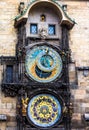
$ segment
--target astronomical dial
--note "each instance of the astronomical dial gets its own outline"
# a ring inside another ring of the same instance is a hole
[[[52,48],[48,46],[44,45],[42,46],[35,46],[31,49],[29,49],[26,53],[26,58],[25,63],[26,71],[29,77],[35,80],[36,81],[44,83],[50,82],[56,79],[56,78],[61,76],[62,66],[62,61],[60,56],[59,53]]]
[[[57,123],[57,122],[61,120],[62,113],[62,109],[61,104],[56,97],[50,94],[39,94],[37,95],[32,98],[31,99],[28,104],[27,111],[27,116],[30,121],[34,124],[39,127],[45,127],[43,128],[50,127],[51,127]]]

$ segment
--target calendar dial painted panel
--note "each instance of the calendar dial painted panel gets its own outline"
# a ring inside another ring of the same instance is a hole
[[[27,114],[28,118],[32,123],[38,127],[42,127],[44,128],[51,127],[57,123],[57,122],[61,120],[62,112],[62,108],[61,104],[57,98],[51,94],[37,94],[36,96],[32,97],[28,104],[27,110]]]

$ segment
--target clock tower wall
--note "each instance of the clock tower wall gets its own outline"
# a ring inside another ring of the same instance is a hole
[[[29,47],[29,45],[37,45],[41,43],[41,45],[45,43],[50,44],[54,49],[54,46],[58,48],[58,47],[62,48],[63,39],[62,41],[62,39],[63,33],[61,21],[61,14],[59,10],[58,12],[58,6],[54,7],[52,3],[51,5],[49,0],[42,3],[38,1],[38,4],[34,4],[31,8],[28,12],[28,18],[24,17],[21,22],[19,18],[18,18],[16,23],[16,27],[18,24],[18,29],[14,28],[14,17],[18,14],[18,10],[19,2],[16,0],[15,1],[9,0],[3,1],[1,0],[0,3],[1,14],[0,16],[1,20],[0,35],[0,63],[1,61],[0,70],[0,83],[1,87],[0,98],[0,114],[4,114],[8,116],[9,117],[7,121],[5,122],[0,121],[0,124],[1,130],[11,130],[16,128],[18,122],[16,122],[17,108],[16,109],[17,100],[21,103],[19,100],[22,96],[23,90],[20,91],[18,90],[22,87],[24,89],[27,85],[27,91],[26,89],[27,92],[29,88],[28,81],[29,83],[29,78],[27,74],[24,72],[26,72],[25,68],[24,61],[26,54],[25,47]],[[67,10],[64,9],[67,14],[70,14],[71,17],[75,19],[76,23],[73,29],[68,31],[69,41],[69,47],[71,50],[71,57],[69,65],[69,79],[71,96],[70,99],[73,104],[73,109],[72,120],[72,128],[80,130],[87,129],[89,130],[88,125],[85,121],[84,123],[83,117],[84,113],[89,112],[89,77],[89,53],[89,43],[88,30],[89,21],[88,23],[89,11],[89,2],[87,1],[59,1],[55,1],[66,8],[66,4],[67,6]],[[10,82],[12,83],[8,85],[4,79],[6,75],[6,67],[10,69],[10,71],[13,65],[14,82]],[[28,5],[28,1],[24,0],[23,1],[26,7]],[[30,92],[34,90],[35,88],[36,90],[36,83],[33,89],[33,90],[31,89],[28,95],[30,95]],[[67,20],[68,27],[70,28],[70,25]],[[17,104],[18,108],[22,104]],[[19,85],[19,88],[18,86],[18,82],[21,81]],[[20,84],[24,81],[24,85]],[[15,88],[14,91],[13,90],[12,92],[13,88]],[[33,1],[29,1],[29,2],[33,2],[34,3]],[[7,97],[7,96],[11,96],[12,97]],[[18,99],[16,98],[18,97],[20,98]],[[44,3],[49,2],[46,4]],[[62,95],[65,97],[67,96]],[[30,85],[33,86],[33,84]],[[22,14],[21,17],[22,19]]]

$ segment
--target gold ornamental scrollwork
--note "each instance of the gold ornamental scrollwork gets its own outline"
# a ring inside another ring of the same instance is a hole
[[[28,97],[26,98],[22,98],[22,112],[23,116],[26,116],[26,110],[28,103],[29,98]]]

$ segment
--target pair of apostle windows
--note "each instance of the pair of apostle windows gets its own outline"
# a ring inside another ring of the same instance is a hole
[[[38,34],[38,24],[32,24],[34,23],[30,24],[30,34]],[[48,35],[55,35],[55,25],[53,24],[49,24],[48,27]]]

